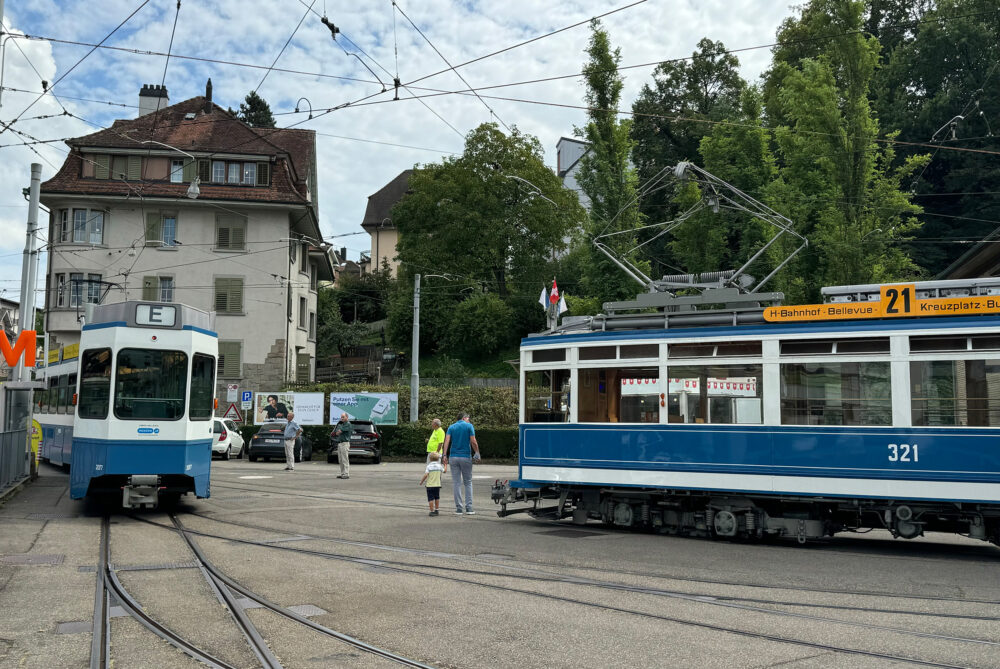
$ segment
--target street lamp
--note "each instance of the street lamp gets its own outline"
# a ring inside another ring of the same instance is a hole
[[[197,165],[197,160],[193,155],[168,144],[154,140],[145,140],[139,143],[146,144],[154,144],[168,148],[191,159],[195,166]],[[187,197],[191,199],[196,199],[200,194],[200,190],[199,186],[200,182],[200,178],[196,174],[187,191]]]
[[[419,385],[419,307],[421,274],[414,274],[414,292],[411,365],[410,412],[410,422],[415,423],[418,419]],[[426,275],[425,278],[452,278],[452,275]]]

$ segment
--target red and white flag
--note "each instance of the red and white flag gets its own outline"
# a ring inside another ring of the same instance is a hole
[[[560,296],[558,288],[556,283],[556,279],[554,278],[551,290],[549,296],[549,300],[550,304],[555,305],[559,302]]]

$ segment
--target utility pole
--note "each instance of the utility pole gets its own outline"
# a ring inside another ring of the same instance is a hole
[[[19,331],[35,330],[35,291],[36,283],[38,216],[40,191],[41,163],[31,163],[31,178],[29,192],[29,206],[25,246],[23,254],[21,283],[19,323]],[[24,365],[23,358],[18,362],[16,378],[23,382],[30,381],[30,369]]]
[[[413,325],[412,334],[411,373],[410,406],[410,423],[416,423],[418,419],[419,384],[419,312],[420,284],[421,274],[415,274],[414,281]]]

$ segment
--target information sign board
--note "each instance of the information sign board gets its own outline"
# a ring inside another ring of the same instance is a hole
[[[347,413],[351,420],[370,420],[377,425],[398,425],[398,393],[331,393],[330,398],[330,423],[338,422],[342,413]]]

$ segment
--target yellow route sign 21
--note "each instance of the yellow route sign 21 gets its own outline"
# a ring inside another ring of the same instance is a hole
[[[917,299],[914,284],[880,286],[880,301],[768,307],[764,312],[764,319],[769,322],[788,322],[906,317],[995,314],[1000,313],[1000,296],[985,296],[949,298]]]

